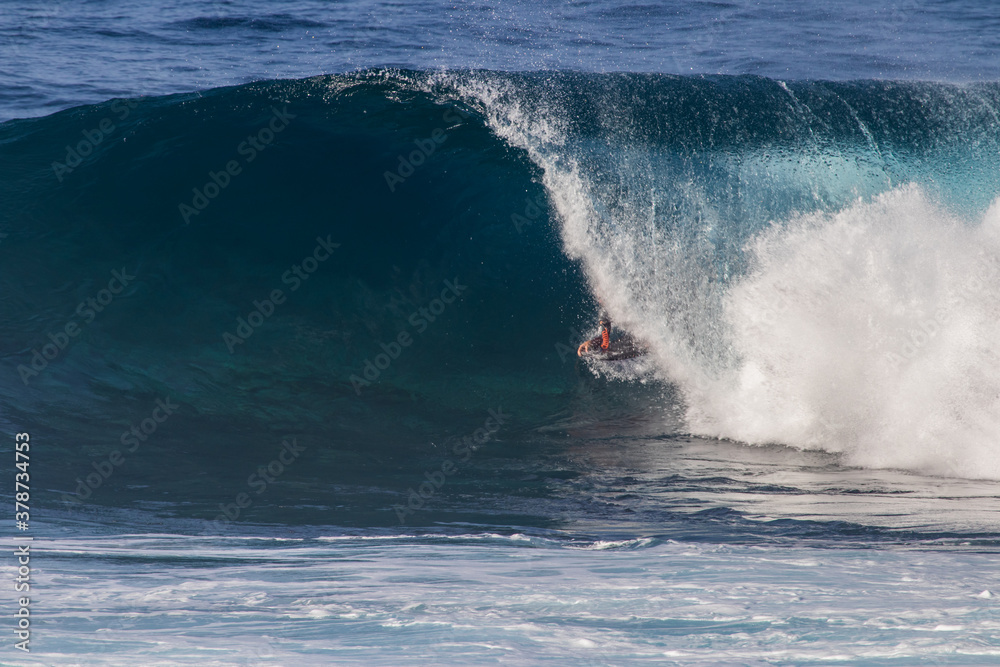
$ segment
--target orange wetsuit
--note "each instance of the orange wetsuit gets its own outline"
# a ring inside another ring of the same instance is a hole
[[[601,329],[599,335],[592,339],[581,344],[578,350],[578,355],[581,356],[585,353],[589,353],[593,351],[597,351],[598,347],[602,351],[608,351],[610,347],[610,320],[603,318],[600,323]]]

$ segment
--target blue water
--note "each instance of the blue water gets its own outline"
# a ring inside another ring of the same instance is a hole
[[[581,1],[572,3],[506,2],[349,2],[333,4],[317,1],[266,3],[228,2],[207,8],[200,2],[127,5],[97,1],[78,3],[56,0],[39,3],[4,0],[0,31],[3,48],[0,118],[34,116],[115,97],[187,92],[266,79],[296,78],[370,68],[483,69],[515,71],[649,72],[679,74],[750,74],[773,78],[834,80],[873,79],[995,81],[1000,73],[996,55],[1000,42],[1000,17],[992,3],[970,0],[935,3],[913,0],[883,3],[709,2],[618,3]]]
[[[6,460],[14,461],[14,433],[31,433],[31,529],[7,537],[32,537],[31,653],[3,642],[0,665],[143,664],[989,665],[1000,659],[994,561],[1000,548],[1000,357],[996,354],[1000,316],[1000,10],[987,3],[604,3],[180,3],[170,6],[100,2],[0,3],[0,411]],[[606,364],[576,358],[602,310],[650,349],[645,358]],[[12,507],[16,468],[6,467],[0,489]],[[16,559],[5,558],[4,577],[16,578]]]

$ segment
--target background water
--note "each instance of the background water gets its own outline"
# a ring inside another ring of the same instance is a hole
[[[32,654],[3,643],[2,664],[879,664],[994,664],[1000,649],[995,598],[1000,498],[1000,362],[995,355],[1000,301],[998,10],[988,3],[567,3],[180,3],[167,7],[106,2],[1,3],[0,11],[0,356],[0,415],[11,460],[14,432],[31,432],[31,523],[32,551]],[[574,347],[592,331],[600,305],[652,349],[646,359],[607,367],[578,362]],[[13,504],[15,468],[7,468],[0,489]]]
[[[0,110],[5,118],[40,115],[84,103],[98,103],[113,97],[186,92],[265,79],[296,78],[376,67],[612,72],[650,72],[680,74],[748,74],[787,79],[925,79],[955,81],[995,81],[1000,71],[996,56],[1000,18],[991,3],[969,0],[935,3],[916,0],[882,3],[844,1],[824,3],[768,2],[448,2],[284,2],[278,3],[224,2],[206,8],[202,2],[127,5],[97,0],[29,3],[4,0],[0,35],[4,50]]]

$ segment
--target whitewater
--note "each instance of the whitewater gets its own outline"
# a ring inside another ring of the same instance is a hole
[[[582,262],[595,297],[617,320],[652,346],[659,377],[678,386],[685,402],[685,424],[691,433],[757,444],[775,443],[842,453],[848,465],[898,468],[949,476],[998,479],[1000,462],[997,440],[1000,371],[990,345],[997,335],[1000,199],[987,200],[996,180],[987,164],[974,165],[974,182],[954,183],[953,148],[913,157],[914,145],[874,136],[849,102],[831,86],[811,85],[804,92],[823,104],[840,103],[840,120],[827,109],[814,111],[784,83],[742,82],[747,88],[760,87],[792,134],[808,138],[804,144],[776,136],[772,146],[746,145],[747,121],[721,114],[706,132],[744,132],[739,153],[727,146],[697,161],[657,142],[684,143],[673,126],[669,139],[646,127],[645,104],[598,114],[603,131],[621,143],[595,154],[589,137],[573,142],[559,123],[575,116],[550,102],[526,110],[518,94],[477,83],[459,87],[483,102],[492,126],[508,141],[524,148],[544,171],[543,180],[555,206],[567,255]],[[971,113],[984,116],[985,140],[996,147],[996,92],[944,89],[937,94],[948,107],[948,118],[925,117],[924,124],[944,126],[936,142],[955,144],[970,130],[965,118],[957,128],[950,122],[956,106],[971,103]],[[659,109],[671,121],[672,99]],[[772,199],[762,211],[760,197]]]
[[[823,8],[786,3],[580,4],[550,8],[543,3],[260,3],[45,7],[0,0],[0,423],[4,431],[0,494],[15,505],[15,434],[30,432],[30,530],[7,529],[9,545],[30,544],[30,590],[5,595],[1,665],[292,665],[363,664],[992,665],[1000,655],[996,554],[1000,544],[1000,326],[1000,104],[993,10],[973,2]],[[643,358],[607,365],[575,355],[603,313],[650,349]],[[31,607],[30,653],[14,646],[17,608]],[[23,576],[16,555],[0,560],[3,578]]]

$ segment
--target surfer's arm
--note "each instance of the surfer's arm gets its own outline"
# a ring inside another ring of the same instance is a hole
[[[592,339],[584,342],[578,347],[578,356],[582,356],[596,350],[602,349],[603,337],[604,336],[600,335]]]

